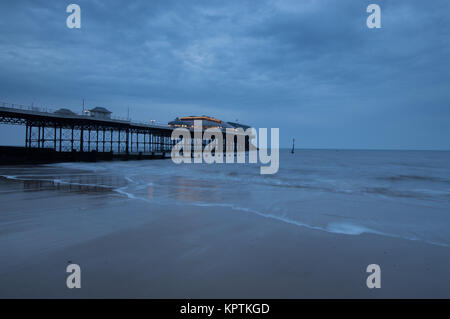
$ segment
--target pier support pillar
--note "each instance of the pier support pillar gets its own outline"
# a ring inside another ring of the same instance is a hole
[[[129,129],[127,129],[126,132],[126,153],[128,156],[129,152]]]
[[[41,139],[42,143],[41,148],[44,148],[45,146],[45,125],[43,125],[42,128],[42,137]]]
[[[27,121],[26,123],[26,129],[25,144],[25,148],[26,148],[30,147],[28,146],[29,142],[28,144],[29,136],[29,125]]]
[[[57,127],[55,123],[54,128],[54,149],[56,152],[57,148]]]
[[[38,135],[37,144],[37,148],[40,148],[41,146],[41,127],[39,124],[38,129]]]
[[[131,144],[131,153],[133,153],[133,133],[131,130],[130,134]]]
[[[96,150],[98,153],[99,149],[99,130],[97,126],[96,131]]]
[[[80,129],[80,152],[84,152],[84,144],[83,146],[84,142],[83,144],[84,140],[84,130],[82,126]]]
[[[105,136],[106,130],[104,127],[103,132],[103,152],[105,152]]]
[[[72,126],[71,129],[71,152],[73,152],[74,148],[74,126]]]
[[[119,128],[118,133],[118,153],[120,153],[121,149],[120,151],[121,143],[121,131]]]
[[[88,131],[88,152],[90,152],[91,148],[91,128],[89,128]]]
[[[110,151],[113,152],[113,129],[111,129],[110,136]]]

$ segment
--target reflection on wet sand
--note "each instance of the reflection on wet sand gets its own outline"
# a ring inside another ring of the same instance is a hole
[[[22,185],[21,189],[24,191],[34,191],[51,190],[82,193],[103,193],[110,192],[119,187],[123,187],[127,182],[123,177],[111,175],[66,175],[62,176],[50,175],[18,175],[14,176],[8,176],[7,179],[8,179]]]

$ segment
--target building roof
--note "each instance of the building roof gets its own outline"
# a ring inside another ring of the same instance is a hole
[[[187,120],[205,120],[220,123],[222,123],[222,121],[212,117],[204,115],[200,116],[192,116],[182,117],[179,119],[184,121]]]
[[[77,115],[77,114],[70,110],[66,108],[62,108],[54,112],[54,114],[63,115]]]
[[[228,123],[212,117],[203,115],[201,116],[190,116],[177,118],[174,120],[168,123],[169,126],[178,126],[193,127],[194,125],[194,121],[197,120],[201,121],[204,128],[212,128],[216,127],[223,128],[233,128],[233,126],[229,124]]]
[[[245,130],[252,127],[250,127],[250,126],[239,123],[231,122],[226,122],[230,125],[235,128],[241,128]]]
[[[103,107],[96,107],[88,111],[92,112],[103,113],[111,114],[113,112],[111,112],[105,108]]]

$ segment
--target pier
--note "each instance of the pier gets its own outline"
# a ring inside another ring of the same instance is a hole
[[[0,164],[40,163],[72,161],[90,161],[118,159],[122,160],[137,159],[161,159],[169,157],[173,146],[177,141],[171,139],[171,134],[179,122],[183,125],[188,124],[194,119],[203,118],[205,123],[219,125],[224,133],[223,141],[225,150],[226,143],[234,143],[234,139],[227,141],[225,135],[225,128],[248,128],[248,126],[230,122],[225,122],[209,117],[189,117],[174,121],[166,125],[154,122],[134,122],[129,119],[111,117],[111,112],[100,106],[77,114],[67,109],[62,108],[56,111],[28,106],[0,102],[0,124],[19,125],[24,127],[25,131],[24,147],[12,147],[0,146]],[[206,145],[207,141],[197,141],[195,145]],[[248,149],[248,137],[245,136],[245,149]],[[246,151],[238,149],[237,145],[232,147],[237,151]]]
[[[109,159],[165,158],[170,152],[175,141],[171,140],[172,128],[167,125],[162,125],[151,123],[140,123],[125,119],[98,117],[86,114],[76,114],[68,110],[62,109],[54,112],[15,104],[0,103],[0,124],[20,125],[25,127],[24,148],[12,147],[2,147],[2,157],[17,158],[29,154],[38,161],[43,161],[84,160]]]

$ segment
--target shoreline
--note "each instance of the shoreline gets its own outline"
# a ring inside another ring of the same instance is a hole
[[[450,298],[450,247],[373,233],[361,233],[345,234],[288,220],[289,216],[264,214],[254,209],[196,202],[206,196],[209,183],[200,183],[202,193],[187,193],[196,182],[189,179],[172,193],[171,189],[163,189],[159,195],[190,200],[190,204],[157,202],[155,190],[163,188],[164,184],[147,189],[143,188],[137,197],[129,196],[127,186],[135,182],[125,174],[115,174],[113,170],[104,170],[103,164],[93,164],[92,170],[84,170],[85,165],[66,166],[62,165],[16,166],[0,169],[0,175],[7,175],[11,178],[0,177],[0,260],[0,298],[274,298]],[[303,201],[299,214],[318,209],[319,205],[327,210],[352,197],[328,196],[319,200]],[[81,289],[68,289],[66,268],[69,263],[79,264],[82,272]],[[381,289],[368,289],[366,267],[371,264],[378,264],[381,268]],[[375,211],[393,211],[389,203],[377,199],[373,204]],[[411,205],[394,207],[410,214],[415,206]],[[23,179],[11,179],[16,173]],[[124,168],[138,163],[129,162]],[[143,185],[154,180],[144,180]],[[346,206],[341,206],[341,215]],[[162,169],[167,166],[155,166]]]
[[[175,202],[170,205],[176,207],[185,206],[192,210],[204,207],[211,209],[219,209],[224,208],[232,211],[236,213],[242,212],[292,225],[310,230],[314,230],[332,234],[352,235],[373,234],[385,237],[429,244],[431,245],[450,248],[449,244],[411,236],[404,236],[397,234],[385,232],[365,227],[361,225],[349,223],[321,225],[308,224],[291,218],[266,213],[250,208],[237,206],[233,204],[206,202],[191,202],[179,203]],[[41,164],[39,169],[48,169],[50,173],[42,175],[23,175],[19,177],[15,175],[7,175],[3,174],[0,167],[0,180],[10,181],[30,184],[29,189],[35,188],[35,184],[39,184],[38,190],[78,192],[83,194],[93,192],[108,193],[113,196],[123,196],[123,198],[142,201],[149,203],[156,204],[153,200],[135,196],[135,195],[126,191],[118,181],[118,176],[114,182],[116,186],[98,184],[98,179],[93,183],[79,183],[71,181],[64,181],[59,178],[38,178],[37,176],[53,177],[67,176],[60,173],[65,168],[58,166],[54,166],[45,164]],[[82,176],[91,177],[96,175],[96,171],[71,168],[67,175],[80,177]],[[23,165],[23,168],[33,170],[36,166]],[[111,179],[105,178],[106,182],[111,182]],[[19,169],[13,166],[7,169]],[[130,182],[129,178],[125,177],[124,180]],[[161,206],[168,204],[156,203]],[[42,189],[42,185],[48,186]]]

